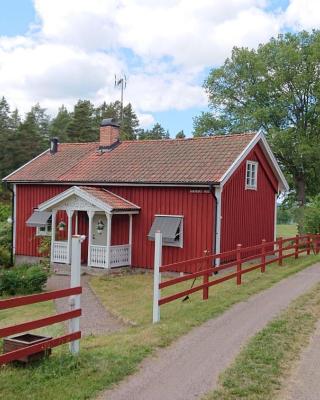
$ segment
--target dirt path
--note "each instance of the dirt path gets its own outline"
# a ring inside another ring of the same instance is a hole
[[[200,327],[193,330],[166,349],[160,350],[155,357],[149,358],[143,362],[139,371],[125,380],[112,390],[106,391],[99,396],[99,400],[183,400],[200,399],[203,395],[217,386],[218,377],[233,360],[247,340],[258,332],[272,319],[288,306],[290,302],[308,290],[315,284],[320,281],[320,264],[316,264],[276,284],[272,287],[252,297],[247,301],[237,304],[220,316],[207,322]]]
[[[120,330],[124,325],[107,311],[93,292],[88,284],[89,276],[81,276],[81,284],[83,288],[83,292],[81,296],[81,301],[82,315],[80,324],[81,330],[84,336],[87,336],[91,334],[97,335]],[[60,275],[54,275],[49,278],[47,286],[48,290],[55,290],[63,288],[68,288],[70,285],[70,276]],[[63,312],[69,310],[68,298],[63,298],[55,301],[57,312]]]
[[[300,359],[296,367],[287,381],[284,389],[281,393],[281,400],[319,400],[320,396],[320,321],[318,321],[316,330],[311,339],[308,346],[302,351]]]

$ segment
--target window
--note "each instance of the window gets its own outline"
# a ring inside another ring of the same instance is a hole
[[[159,230],[162,234],[162,241],[163,246],[183,247],[183,216],[167,215],[156,215],[148,235],[149,240],[155,240],[155,232]]]
[[[52,226],[51,217],[50,217],[45,225],[39,226],[36,227],[36,236],[51,236]]]
[[[251,189],[256,190],[257,188],[257,177],[258,163],[254,161],[247,161],[246,168],[246,186],[245,184],[246,189]]]

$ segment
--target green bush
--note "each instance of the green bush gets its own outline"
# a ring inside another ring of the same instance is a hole
[[[0,271],[0,295],[8,295],[25,294],[29,294],[42,291],[46,283],[48,278],[48,274],[40,265],[24,264],[13,268]]]
[[[320,232],[320,195],[314,197],[312,201],[300,211],[301,215],[300,216],[300,223],[301,229],[299,229],[300,233],[311,233],[315,234]]]
[[[0,246],[0,266],[4,266],[5,267],[10,266],[11,262],[11,256],[10,252],[7,247]]]

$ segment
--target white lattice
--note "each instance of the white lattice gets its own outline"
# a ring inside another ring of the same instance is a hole
[[[111,246],[110,249],[110,264],[111,268],[114,267],[125,266],[130,265],[131,253],[131,246],[129,245],[120,245],[118,246]]]

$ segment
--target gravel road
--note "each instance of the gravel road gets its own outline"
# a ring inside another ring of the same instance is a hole
[[[81,300],[82,316],[80,322],[80,326],[83,336],[105,334],[105,333],[117,331],[124,327],[124,324],[108,312],[91,289],[88,283],[89,277],[84,274],[81,278],[81,284],[83,288],[83,292],[81,296]],[[49,290],[56,290],[70,287],[70,276],[60,275],[53,275],[48,279],[47,288]],[[57,312],[64,312],[69,310],[68,298],[63,298],[55,301]]]
[[[189,400],[200,399],[206,393],[216,387],[219,375],[228,367],[245,343],[283,310],[295,299],[320,281],[320,264],[316,264],[276,284],[272,287],[250,298],[246,301],[237,304],[220,316],[207,322],[201,326],[194,329],[167,348],[157,352],[156,356],[146,359],[137,373],[127,378],[112,390],[105,391],[97,399],[102,400]]]

